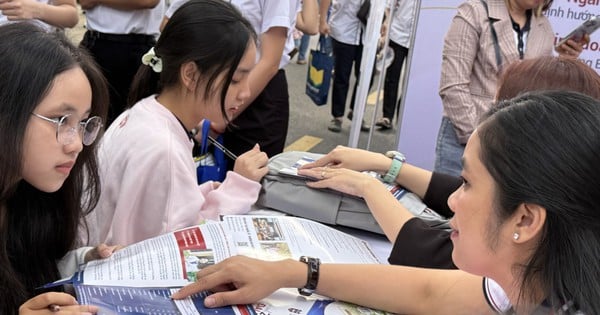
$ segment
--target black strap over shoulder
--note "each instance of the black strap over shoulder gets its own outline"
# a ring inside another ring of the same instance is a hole
[[[498,68],[501,68],[502,64],[502,58],[499,45],[497,34],[493,25],[494,21],[489,16],[489,11],[487,3],[485,0],[480,0],[485,9],[487,16],[488,14],[488,19],[490,26],[491,34],[494,45],[496,60],[496,61]]]

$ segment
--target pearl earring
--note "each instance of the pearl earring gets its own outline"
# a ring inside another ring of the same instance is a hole
[[[513,239],[516,240],[518,240],[520,236],[519,233],[515,232],[513,235]]]

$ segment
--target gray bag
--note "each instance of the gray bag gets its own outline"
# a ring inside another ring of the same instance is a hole
[[[280,173],[282,169],[290,167],[305,156],[315,160],[323,156],[322,154],[294,151],[281,153],[272,157],[269,162],[269,173],[262,179],[262,188],[256,206],[262,208],[271,208],[288,214],[310,219],[327,224],[346,226],[383,234],[383,232],[371,213],[363,199],[328,189],[314,189],[306,186],[307,179]],[[441,216],[427,207],[417,195],[403,189],[397,198],[411,213],[424,219],[436,222],[444,220]]]

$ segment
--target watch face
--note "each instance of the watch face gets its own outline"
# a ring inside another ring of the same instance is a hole
[[[401,152],[395,151],[387,151],[385,155],[390,158],[399,160],[399,161],[403,162],[405,161],[405,157]]]

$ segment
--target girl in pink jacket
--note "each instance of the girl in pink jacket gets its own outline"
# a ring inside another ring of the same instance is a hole
[[[252,28],[236,9],[226,2],[219,0],[193,0],[183,5],[173,16],[165,28],[156,45],[143,57],[141,66],[132,84],[129,102],[131,106],[114,121],[104,136],[99,153],[102,193],[97,208],[88,218],[90,233],[82,237],[92,244],[100,243],[126,245],[164,233],[196,224],[205,219],[215,220],[222,214],[238,214],[247,212],[256,200],[261,187],[259,181],[267,172],[267,157],[258,146],[239,156],[232,172],[228,173],[223,183],[209,182],[197,185],[196,168],[192,155],[193,144],[191,131],[204,119],[208,119],[221,130],[238,112],[238,108],[249,98],[248,74],[255,64],[256,52],[256,36]]]

